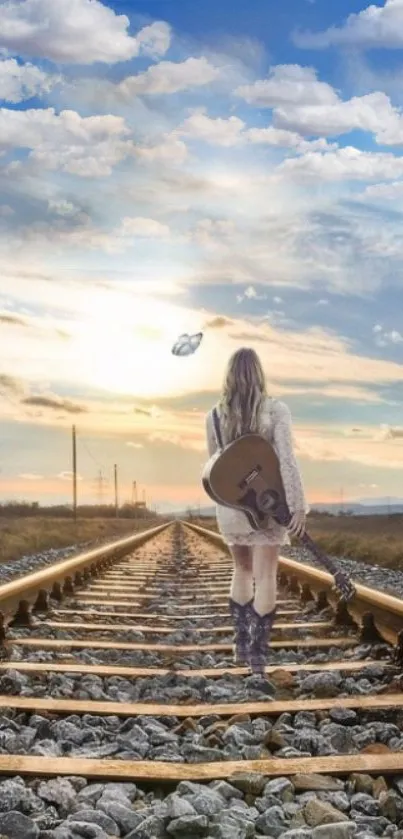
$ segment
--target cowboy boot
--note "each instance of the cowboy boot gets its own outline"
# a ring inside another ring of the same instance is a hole
[[[249,661],[253,674],[265,675],[265,667],[267,663],[268,655],[268,644],[271,631],[276,613],[276,607],[269,613],[262,616],[257,613],[253,605],[251,608],[250,633],[251,641],[250,646]]]
[[[253,598],[244,605],[239,604],[230,597],[229,600],[229,607],[235,629],[234,639],[235,643],[233,650],[233,660],[236,665],[248,665],[250,638],[249,628]]]

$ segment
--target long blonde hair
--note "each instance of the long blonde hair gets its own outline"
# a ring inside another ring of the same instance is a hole
[[[250,348],[242,348],[233,353],[229,360],[226,372],[221,396],[218,404],[223,438],[227,444],[247,432],[257,432],[259,415],[262,404],[267,395],[265,377],[261,362],[256,352]]]

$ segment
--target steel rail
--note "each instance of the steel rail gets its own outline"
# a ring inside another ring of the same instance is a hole
[[[330,605],[335,611],[335,621],[339,624],[355,624],[361,631],[361,642],[385,641],[396,647],[396,660],[403,665],[403,600],[355,582],[356,594],[348,604],[340,604],[338,596],[334,589],[334,581],[332,575],[311,566],[280,556],[279,563],[279,577],[281,585],[287,586],[292,593],[299,595],[304,602],[316,600],[324,608]],[[188,522],[180,522],[186,527],[203,536],[218,547],[229,552],[223,537],[218,533]]]
[[[117,559],[143,544],[170,526],[172,521],[94,549],[81,553],[70,559],[59,561],[46,568],[27,574],[0,586],[0,643],[5,640],[7,625],[28,626],[32,623],[31,611],[47,611],[49,596],[60,602],[64,596],[72,595],[77,587],[82,586]]]

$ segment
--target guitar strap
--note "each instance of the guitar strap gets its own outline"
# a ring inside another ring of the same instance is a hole
[[[214,407],[212,411],[212,416],[217,445],[220,450],[224,449],[222,437],[220,425],[218,414],[216,407]]]

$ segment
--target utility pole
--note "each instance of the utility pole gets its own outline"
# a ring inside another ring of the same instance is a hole
[[[137,483],[138,482],[134,481],[132,483],[132,505],[135,506],[133,505],[137,504]]]
[[[144,488],[143,490],[143,502],[145,506],[146,504],[146,492]]]
[[[114,474],[115,496],[115,511],[116,519],[118,516],[119,507],[118,504],[118,469],[116,463],[114,466]]]
[[[76,427],[77,426],[73,425],[72,430],[72,454],[73,476],[73,510],[74,520],[77,521],[77,456],[76,433]]]

